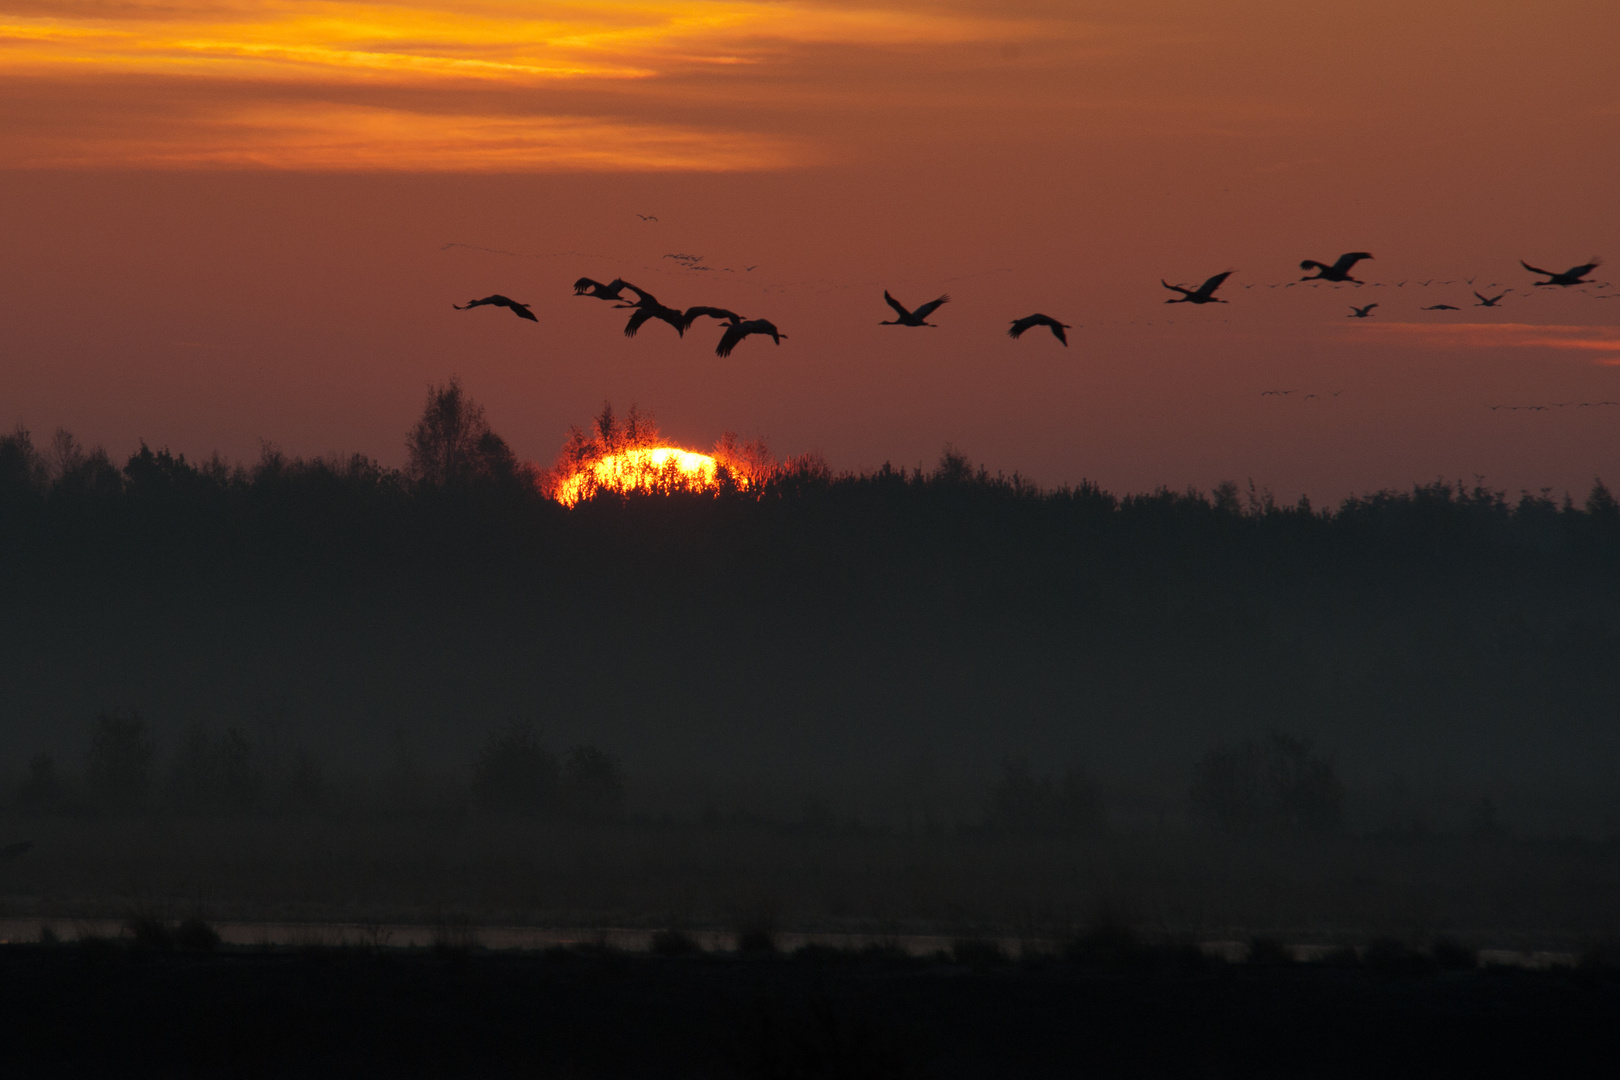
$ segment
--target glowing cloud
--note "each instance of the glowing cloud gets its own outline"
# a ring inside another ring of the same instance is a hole
[[[108,0],[12,0],[0,16],[0,64],[9,80],[53,104],[52,123],[18,104],[0,131],[0,167],[260,167],[329,170],[768,169],[809,162],[817,156],[800,141],[782,134],[762,136],[713,118],[713,107],[737,104],[723,87],[724,73],[771,63],[793,46],[918,47],[1009,40],[1044,30],[1030,20],[953,10],[752,0],[644,0],[628,3],[520,2],[516,0],[313,0],[172,0],[166,3]],[[675,100],[711,106],[708,121],[670,121],[669,112]],[[658,81],[656,94],[626,98],[626,87]],[[677,77],[697,77],[703,87],[671,85]]]

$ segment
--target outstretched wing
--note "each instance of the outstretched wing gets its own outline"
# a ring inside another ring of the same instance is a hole
[[[1041,316],[1031,315],[1013,321],[1008,331],[1008,336],[1017,340],[1025,331],[1038,324]]]
[[[708,317],[723,321],[735,323],[741,321],[741,316],[727,309],[708,306],[696,306],[685,309],[684,318],[688,325],[698,317]]]
[[[722,337],[716,348],[716,354],[720,357],[728,357],[739,342],[745,338],[750,331],[744,328],[739,324],[731,324]]]
[[[624,330],[624,336],[633,338],[641,327],[654,316],[654,310],[646,307],[640,307],[632,314]]]
[[[911,316],[911,312],[903,306],[885,290],[884,295],[884,299],[894,310],[902,320]]]
[[[1584,265],[1572,268],[1566,272],[1566,276],[1574,278],[1580,278],[1603,264],[1601,259],[1595,259],[1591,262]]]
[[[1368,252],[1353,252],[1342,254],[1331,269],[1335,273],[1347,273],[1358,262],[1372,257]]]
[[[1056,320],[1048,318],[1046,324],[1051,330],[1054,335],[1066,348],[1068,344],[1065,332],[1065,326]]]
[[[520,317],[529,321],[539,321],[530,309],[529,305],[515,302],[511,302],[506,306]]]
[[[1161,284],[1168,289],[1182,294],[1185,296],[1192,296],[1194,291],[1179,285],[1172,285],[1161,279]]]
[[[1210,297],[1234,271],[1226,271],[1213,276],[1204,282],[1197,292],[1199,296]]]
[[[925,319],[940,306],[945,303],[950,301],[950,296],[947,294],[922,305],[913,313],[916,318],[920,320]]]
[[[1534,273],[1546,275],[1550,277],[1554,277],[1558,276],[1555,272],[1535,267],[1521,260],[1521,265],[1530,271]]]
[[[587,277],[581,277],[574,283],[573,287],[576,294],[582,294],[589,290],[596,289],[600,289],[604,287],[601,283]]]
[[[452,305],[457,310],[467,310],[481,306],[497,303],[499,298],[492,296],[479,299],[470,300],[466,305]]]
[[[1303,270],[1315,268],[1322,271],[1327,271],[1329,268],[1324,264],[1315,260],[1306,259],[1300,263],[1300,268]]]
[[[636,306],[658,306],[659,302],[652,294],[625,281],[622,286],[629,289],[636,294],[638,298]]]
[[[667,323],[676,329],[680,337],[684,337],[684,331],[689,323],[680,311],[660,306],[651,309],[651,315]]]

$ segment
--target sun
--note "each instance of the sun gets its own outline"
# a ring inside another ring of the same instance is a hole
[[[720,478],[720,463],[715,457],[673,446],[634,447],[609,454],[587,463],[557,484],[553,494],[558,502],[571,507],[599,492],[631,493],[638,492],[704,491],[718,489]],[[731,478],[738,487],[747,487],[746,480],[735,476]]]

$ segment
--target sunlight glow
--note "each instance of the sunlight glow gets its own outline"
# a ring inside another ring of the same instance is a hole
[[[718,486],[719,463],[714,457],[670,446],[627,449],[601,458],[558,483],[552,495],[558,502],[571,507],[600,491],[623,493],[712,490]],[[745,479],[734,477],[739,487],[747,486]]]

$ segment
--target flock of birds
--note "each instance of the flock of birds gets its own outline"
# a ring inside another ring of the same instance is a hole
[[[769,336],[777,346],[786,335],[769,319],[747,318],[726,308],[702,305],[682,309],[666,306],[649,292],[618,277],[605,283],[583,276],[574,283],[574,295],[612,302],[615,308],[633,310],[623,333],[633,338],[644,325],[655,319],[672,326],[681,338],[697,319],[709,318],[726,325],[715,352],[725,358],[746,338],[753,335]],[[1374,258],[1368,251],[1347,252],[1330,264],[1308,258],[1300,263],[1301,270],[1315,270],[1299,281],[1366,285],[1351,274],[1358,263]],[[1214,274],[1196,288],[1161,280],[1162,287],[1178,294],[1164,302],[1200,305],[1229,302],[1215,295],[1234,270]],[[950,299],[948,293],[910,310],[885,290],[883,296],[896,315],[878,325],[936,327],[927,318]],[[1567,287],[1594,284],[1588,277],[1603,261],[1597,258],[1559,273],[1520,262],[1525,269],[1548,278],[1534,286]],[[1035,327],[1046,327],[1065,348],[1068,344],[1065,331],[1073,327],[1041,312],[1013,320],[1007,332],[1014,340]],[[495,294],[454,306],[458,311],[484,306],[504,307],[525,320],[539,322],[528,304]],[[1491,296],[1475,291],[1476,307],[1497,307],[1508,293]],[[1365,319],[1380,305],[1376,302],[1351,306],[1351,318]],[[1426,311],[1457,311],[1459,307],[1442,303],[1422,308]],[[676,259],[695,259],[700,257],[676,255]]]

